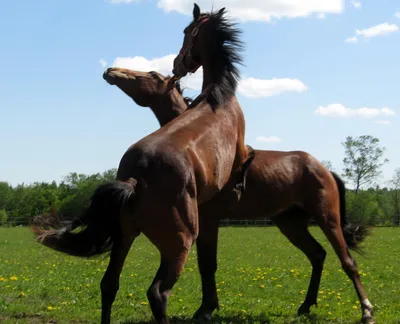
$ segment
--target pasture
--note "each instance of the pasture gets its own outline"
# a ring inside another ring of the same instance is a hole
[[[221,323],[357,323],[361,317],[357,297],[351,283],[342,270],[339,261],[318,227],[310,230],[328,252],[322,277],[317,308],[312,307],[310,317],[299,317],[295,314],[305,295],[311,271],[311,266],[305,256],[288,242],[275,227],[259,228],[220,228],[218,256],[219,262],[217,277],[220,310],[215,312],[214,322]],[[0,323],[99,323],[101,306],[99,284],[108,263],[108,255],[91,260],[70,257],[53,251],[34,242],[33,235],[27,228],[0,228]],[[376,323],[400,323],[400,228],[376,228],[364,244],[366,257],[353,253],[358,263],[362,279],[375,312]],[[133,323],[152,322],[151,313],[145,294],[159,265],[159,256],[157,250],[142,234],[134,243],[124,266],[120,283],[120,289],[113,307],[113,323]],[[194,246],[182,275],[174,288],[169,302],[168,313],[174,322],[187,323],[201,302],[200,282]]]

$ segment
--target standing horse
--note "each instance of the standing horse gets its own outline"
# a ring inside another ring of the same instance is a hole
[[[218,194],[231,178],[241,170],[248,158],[248,150],[244,143],[245,123],[243,113],[234,96],[238,72],[234,64],[240,62],[239,48],[234,47],[240,42],[229,37],[237,31],[219,31],[216,25],[198,38],[216,45],[199,49],[201,57],[210,57],[209,49],[218,64],[212,72],[205,66],[205,77],[203,81],[209,91],[200,98],[195,105],[153,133],[145,137],[130,147],[122,157],[117,173],[117,181],[100,186],[96,189],[87,213],[69,225],[59,230],[42,230],[39,224],[33,227],[39,242],[55,250],[77,256],[88,257],[111,251],[109,264],[100,285],[102,298],[101,324],[110,324],[112,305],[119,287],[119,279],[126,257],[135,238],[142,233],[159,249],[161,257],[160,266],[147,293],[148,300],[154,317],[158,323],[169,323],[166,310],[168,298],[173,287],[181,274],[189,252],[197,237],[199,230],[198,207]],[[81,231],[74,231],[79,225],[83,225]]]
[[[218,224],[220,218],[241,219],[255,219],[270,216],[283,234],[308,257],[313,267],[312,274],[306,298],[298,313],[309,313],[311,306],[317,303],[317,296],[326,253],[322,247],[311,235],[307,227],[310,216],[314,216],[320,225],[325,223],[323,214],[324,210],[340,210],[340,219],[332,220],[336,223],[341,222],[338,231],[342,231],[347,245],[351,249],[357,250],[359,244],[368,233],[361,225],[357,228],[351,226],[346,218],[345,188],[341,179],[334,173],[327,170],[324,166],[308,153],[299,151],[287,152],[256,150],[255,157],[249,168],[247,179],[246,190],[236,208],[228,209],[223,203],[222,197],[217,197],[199,208],[200,227],[197,241],[198,259],[203,287],[203,302],[195,317],[209,319],[218,304],[215,282]],[[108,83],[119,88],[139,105],[151,108],[161,126],[172,119],[176,113],[184,113],[190,101],[183,96],[178,82],[172,91],[165,91],[171,79],[156,72],[141,72],[118,68],[108,68],[103,76]],[[364,322],[373,323],[372,311],[366,295],[361,295]],[[349,266],[346,262],[342,262],[344,268]]]

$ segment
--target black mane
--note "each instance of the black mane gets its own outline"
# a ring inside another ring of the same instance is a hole
[[[176,81],[175,83],[175,87],[177,91],[178,91],[180,95],[182,95],[184,102],[189,106],[193,101],[192,99],[188,97],[184,97],[183,95],[183,91],[184,91],[181,87],[180,81]]]
[[[213,106],[221,104],[229,97],[234,95],[240,78],[240,73],[238,67],[234,64],[238,64],[242,65],[243,60],[240,52],[243,50],[243,43],[239,38],[242,32],[236,26],[237,24],[232,22],[227,19],[225,11],[221,12],[202,13],[200,18],[208,18],[213,27],[213,34],[211,37],[215,38],[216,46],[215,52],[212,54],[214,61],[213,71],[215,71],[215,79],[217,80],[210,88],[205,95],[207,96],[207,101]]]

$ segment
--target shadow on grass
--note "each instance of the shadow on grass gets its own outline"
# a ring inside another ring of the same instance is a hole
[[[296,316],[292,316],[285,314],[281,314],[268,313],[261,315],[245,315],[223,316],[219,316],[217,315],[213,316],[212,320],[208,322],[202,321],[196,321],[189,318],[170,317],[170,323],[179,324],[199,323],[235,324],[254,323],[265,324],[274,323],[278,320],[286,324],[300,324],[307,323],[311,324],[322,323],[333,323],[332,320],[327,318],[323,316],[312,315]],[[156,321],[126,321],[121,324],[154,324]]]

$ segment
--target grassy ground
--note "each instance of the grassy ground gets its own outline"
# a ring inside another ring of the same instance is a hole
[[[275,227],[263,228],[221,228],[219,250],[219,269],[217,273],[218,290],[221,306],[220,311],[214,314],[217,323],[354,323],[360,320],[361,314],[355,291],[351,283],[342,271],[337,257],[318,228],[311,229],[328,253],[322,278],[319,296],[319,307],[313,308],[310,317],[297,317],[296,312],[306,294],[311,268],[306,258],[281,235]],[[25,228],[0,228],[0,323],[99,323],[100,309],[100,295],[99,284],[108,262],[108,257],[87,260],[69,257],[46,248],[34,242],[32,234]],[[400,323],[400,229],[377,228],[364,245],[367,253],[365,258],[355,254],[369,298],[374,306],[377,323]],[[157,269],[159,261],[158,251],[142,235],[134,243],[123,270],[119,291],[113,307],[113,323],[129,323],[150,322],[152,318],[145,293]],[[188,323],[190,318],[200,304],[201,298],[200,282],[196,260],[196,252],[193,248],[184,272],[175,286],[169,302],[168,313],[178,322]]]

